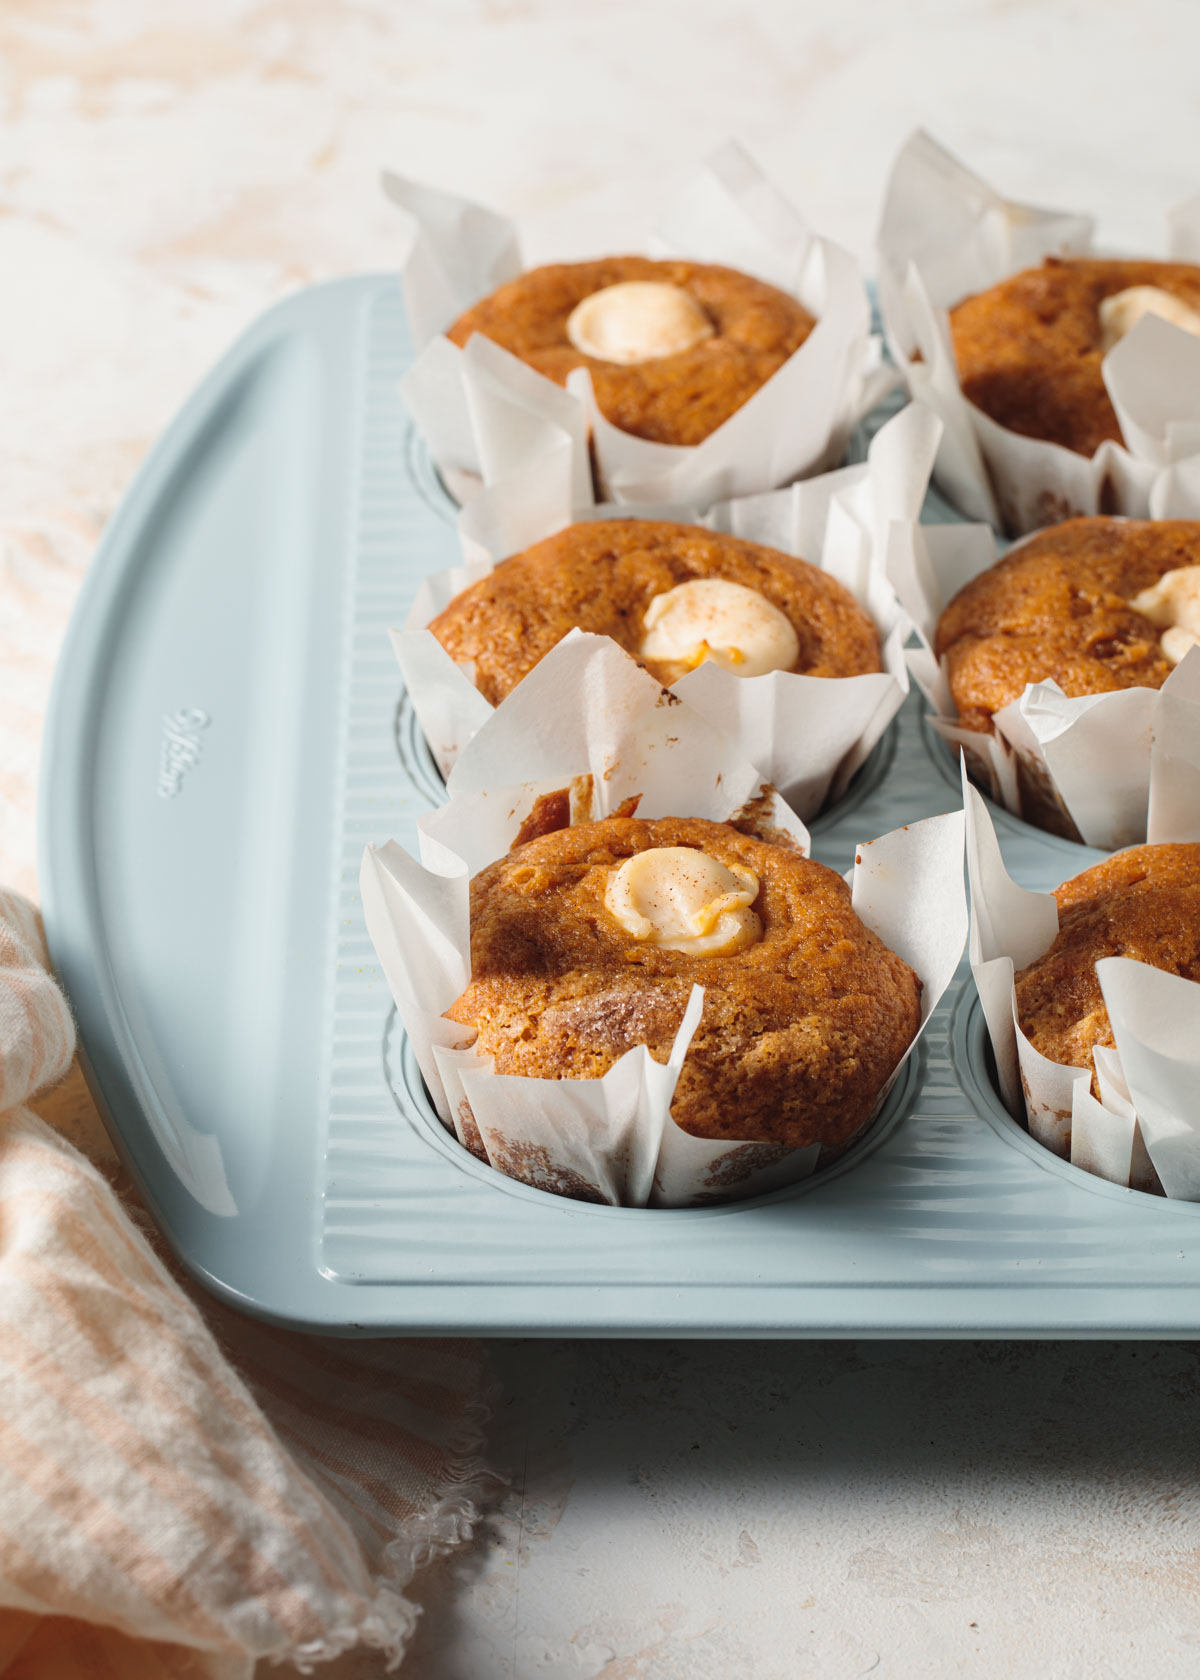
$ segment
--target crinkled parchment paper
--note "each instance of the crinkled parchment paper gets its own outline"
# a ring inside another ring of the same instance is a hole
[[[1154,759],[1170,753],[1172,777],[1155,776],[1155,798],[1164,811],[1175,786],[1189,788],[1200,771],[1200,648],[1189,651],[1161,689],[1135,688],[1076,698],[1067,697],[1053,680],[1029,685],[1022,696],[994,714],[992,734],[960,727],[944,669],[932,654],[937,624],[945,606],[965,583],[996,562],[996,544],[987,526],[965,524],[923,527],[910,547],[890,550],[891,581],[921,643],[906,652],[912,674],[934,710],[932,726],[951,748],[964,750],[972,773],[993,799],[1015,814],[1104,850],[1114,850],[1146,839]]]
[[[1014,883],[1006,870],[987,808],[977,791],[964,782],[968,871],[971,901],[970,959],[993,1047],[1002,1096],[1011,1114],[1026,1116],[1030,1133],[1048,1149],[1097,1176],[1138,1189],[1162,1189],[1171,1198],[1200,1201],[1200,984],[1119,955],[1099,961],[1097,970],[1117,1049],[1097,1048],[1095,1058],[1099,1099],[1092,1093],[1089,1071],[1051,1061],[1036,1050],[1018,1026],[1014,975],[1049,949],[1059,929],[1057,905],[1052,894],[1030,892]],[[1177,800],[1170,814],[1174,827],[1151,832],[1153,841],[1200,841],[1200,799],[1194,799],[1188,814]]]
[[[539,796],[568,787],[574,820],[598,820],[636,796],[639,817],[682,815],[722,821],[740,816],[769,838],[783,836],[807,851],[807,831],[755,768],[732,753],[725,737],[634,665],[608,638],[573,635],[554,649],[466,747],[450,779],[450,803],[422,819],[420,862],[394,843],[367,848],[361,873],[365,921],[438,1113],[463,1143],[503,1173],[560,1193],[624,1206],[682,1206],[761,1192],[809,1176],[819,1164],[820,1146],[790,1150],[752,1140],[711,1142],[683,1132],[669,1116],[674,1087],[703,1006],[703,991],[695,988],[667,1065],[656,1063],[643,1045],[627,1052],[601,1080],[556,1081],[496,1074],[462,1027],[443,1018],[470,978],[469,877],[508,849]],[[961,812],[928,819],[859,847],[852,879],[854,907],[864,922],[913,967],[922,980],[923,1025],[954,974],[966,934]]]
[[[426,627],[461,590],[490,571],[495,560],[552,534],[579,517],[653,517],[698,522],[809,560],[840,581],[874,620],[881,639],[883,671],[835,680],[781,671],[743,679],[709,662],[683,677],[673,688],[691,707],[728,735],[733,752],[754,762],[805,820],[842,793],[903,703],[910,683],[903,648],[911,628],[889,578],[915,574],[919,516],[939,431],[936,418],[912,404],[881,429],[872,441],[868,461],[779,490],[720,503],[705,515],[692,509],[600,506],[578,509],[571,503],[571,474],[566,452],[551,446],[543,462],[544,472],[485,491],[462,513],[465,563],[423,581],[404,630],[393,632],[393,643],[415,711],[444,775],[493,710],[475,687],[469,670],[455,662]]]
[[[1103,375],[1122,429],[1124,444],[1103,443],[1092,458],[1002,427],[965,398],[959,384],[947,313],[957,302],[1051,256],[1092,255],[1092,217],[1008,201],[920,130],[902,148],[889,181],[878,240],[879,297],[890,350],[903,370],[912,396],[937,412],[945,426],[936,469],[938,484],[963,512],[1015,535],[1079,514],[1114,513],[1137,517],[1200,517],[1200,340],[1160,319],[1147,315],[1104,358]],[[1197,197],[1168,216],[1168,256],[1192,261],[1200,242],[1200,201]]]
[[[851,428],[895,383],[895,371],[883,366],[881,340],[870,332],[870,303],[854,258],[814,232],[739,146],[729,141],[714,153],[664,214],[647,244],[649,256],[676,256],[738,268],[793,294],[817,319],[803,346],[727,421],[697,446],[669,446],[635,437],[611,425],[597,410],[587,370],[576,370],[565,390],[478,334],[462,351],[441,335],[468,307],[523,270],[517,236],[511,223],[493,212],[396,175],[384,175],[384,190],[403,213],[408,242],[401,269],[408,315],[421,354],[402,384],[406,402],[449,489],[462,501],[478,486],[527,469],[530,450],[542,451],[554,438],[576,446],[590,436],[597,476],[606,499],[708,505],[719,499],[756,492],[826,468],[842,457]],[[576,484],[578,504],[590,486],[590,475]],[[582,474],[589,464],[585,451],[574,456]]]

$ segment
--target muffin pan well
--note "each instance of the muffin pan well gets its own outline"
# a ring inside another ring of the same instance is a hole
[[[42,893],[52,956],[77,1014],[87,1073],[105,1118],[153,1213],[189,1270],[226,1299],[274,1321],[351,1334],[1200,1336],[1200,1240],[1195,1208],[1087,1183],[981,1104],[982,1040],[955,1037],[955,1013],[973,993],[965,964],[877,1125],[852,1154],[815,1180],[754,1202],[680,1212],[599,1210],[504,1183],[437,1134],[399,1073],[390,998],[361,922],[357,883],[363,844],[392,837],[412,847],[416,817],[439,792],[417,769],[386,627],[401,621],[419,577],[454,560],[456,539],[440,487],[411,436],[396,387],[412,352],[397,282],[368,276],[302,292],[264,317],[202,386],[151,456],[105,537],[70,628],[48,722],[42,784]],[[814,827],[814,854],[845,870],[858,841],[959,804],[958,792],[925,743],[915,694],[897,718],[883,772]],[[998,827],[1010,871],[1028,887],[1049,888],[1095,857],[1012,820]]]
[[[796,1184],[733,1202],[714,1199],[710,1205],[685,1208],[636,1208],[584,1201],[572,1202],[572,1209],[622,1221],[621,1230],[649,1230],[649,1221],[660,1221],[663,1232],[696,1214],[703,1218],[763,1206],[810,1191],[838,1173],[851,1170],[884,1141],[907,1112],[921,1081],[919,1045],[905,1063],[870,1127],[837,1159],[811,1177]],[[548,1211],[561,1211],[562,1199],[551,1192],[500,1173],[466,1149],[440,1122],[420,1071],[414,1050],[397,1014],[393,1013],[385,1027],[384,1066],[393,1098],[405,1121],[443,1155],[491,1190],[517,1196]]]
[[[1048,852],[1058,854],[1062,860],[1062,875],[1047,884],[1053,886],[1097,862],[1106,854],[1085,844],[1050,832],[1018,816],[992,799],[987,799],[986,803],[996,829],[1001,836],[1018,836],[1037,843]],[[934,765],[948,787],[961,795],[961,768],[956,753],[931,724],[929,712],[923,709],[919,727],[922,742]]]
[[[1152,1208],[1170,1207],[1171,1213],[1192,1219],[1200,1218],[1200,1203],[1177,1201],[1167,1203],[1162,1196],[1108,1181],[1047,1151],[1006,1108],[996,1074],[996,1067],[981,1003],[974,987],[964,984],[951,1012],[949,1027],[952,1060],[959,1083],[981,1116],[995,1127],[998,1133],[1041,1166],[1055,1172],[1075,1186],[1130,1205],[1144,1204]]]

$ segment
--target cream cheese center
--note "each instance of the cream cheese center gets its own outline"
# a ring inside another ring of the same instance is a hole
[[[1174,569],[1166,574],[1154,585],[1142,591],[1130,601],[1130,605],[1162,630],[1160,645],[1165,656],[1172,664],[1177,664],[1193,646],[1200,644],[1200,563]]]
[[[1107,352],[1129,332],[1145,314],[1153,314],[1194,335],[1200,336],[1200,313],[1174,294],[1155,286],[1141,285],[1125,289],[1102,300],[1099,309],[1103,351]]]
[[[646,611],[639,657],[666,668],[669,683],[708,660],[737,676],[750,677],[795,667],[800,653],[798,637],[788,618],[757,591],[722,578],[690,580],[654,597]]]
[[[739,865],[726,866],[703,851],[688,847],[659,847],[636,853],[609,874],[605,896],[606,908],[636,941],[700,956],[726,955],[755,943],[762,935],[762,924],[752,908],[760,887],[755,873]]]
[[[620,282],[588,295],[574,308],[566,324],[567,337],[576,349],[593,358],[623,365],[629,365],[674,355],[692,348],[714,334],[713,324],[689,292],[666,282]]]

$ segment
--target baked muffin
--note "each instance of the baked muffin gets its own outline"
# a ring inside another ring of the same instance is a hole
[[[1121,852],[1062,884],[1054,893],[1059,907],[1059,932],[1050,949],[1016,976],[1017,1015],[1023,1031],[1037,1050],[1054,1062],[1092,1070],[1095,1089],[1093,1050],[1098,1046],[1113,1046],[1114,1040],[1095,968],[1098,959],[1123,955],[1188,979],[1200,981],[1200,843],[1147,844]]]
[[[1002,426],[1026,436],[1058,444],[1089,458],[1104,441],[1122,442],[1120,427],[1103,381],[1101,364],[1106,351],[1148,310],[1200,333],[1200,267],[1187,263],[1050,257],[1038,268],[1028,269],[960,302],[950,313],[951,332],[961,388],[969,400]]]
[[[1176,663],[1200,635],[1200,522],[1123,520],[1097,517],[1075,519],[1049,528],[1025,542],[962,588],[939,618],[934,651],[945,659],[950,687],[962,725],[972,730],[991,730],[993,714],[1022,695],[1027,684],[1054,679],[1068,696],[1078,697],[1136,687],[1161,688]]]
[[[642,820],[627,815],[536,833],[567,815],[565,794],[525,830],[511,851],[471,881],[471,982],[446,1015],[478,1030],[477,1048],[501,1073],[555,1079],[599,1078],[629,1049],[644,1043],[655,1060],[666,1062],[694,982],[706,987],[703,1013],[679,1080],[671,1113],[684,1130],[708,1139],[752,1140],[793,1147],[843,1145],[868,1121],[879,1093],[919,1029],[921,982],[909,966],[859,920],[842,877],[784,843],[772,843],[727,824],[689,818]]]
[[[725,421],[802,345],[816,322],[795,298],[767,283],[730,268],[674,259],[659,261],[629,256],[536,268],[510,281],[462,315],[446,333],[460,347],[475,333],[482,334],[560,385],[577,366],[589,368],[600,412],[619,429],[652,441],[673,445],[697,445]]]
[[[780,669],[829,678],[881,670],[879,636],[871,619],[842,585],[815,566],[770,548],[695,526],[655,521],[620,519],[579,523],[500,563],[493,572],[460,593],[428,627],[454,659],[472,665],[476,686],[495,705],[573,628],[610,636],[666,686],[707,658],[742,676]]]

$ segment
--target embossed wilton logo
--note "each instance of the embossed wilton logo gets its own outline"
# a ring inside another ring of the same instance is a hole
[[[202,731],[208,726],[210,719],[207,713],[197,708],[183,708],[173,713],[165,714],[163,719],[157,792],[160,798],[173,798],[180,790],[184,776],[199,759],[203,745]]]

